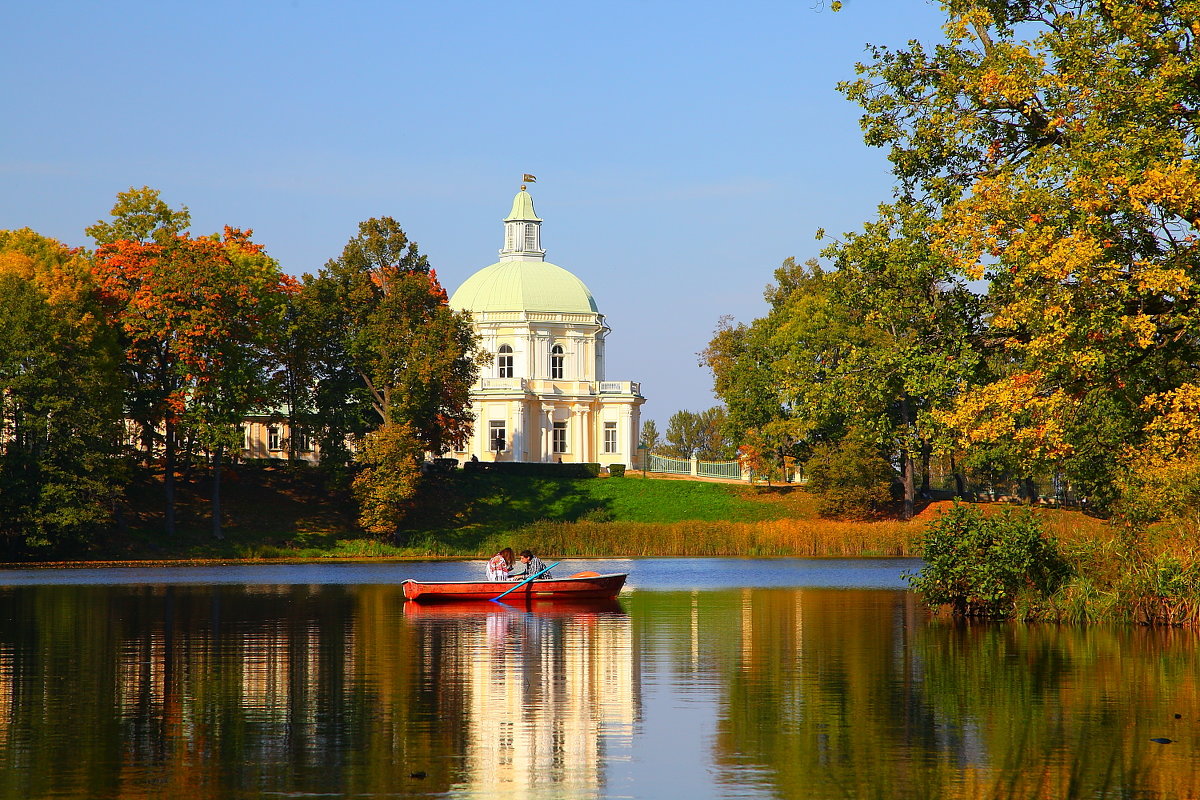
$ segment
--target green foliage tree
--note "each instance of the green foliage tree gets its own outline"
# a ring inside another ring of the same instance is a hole
[[[317,349],[321,375],[333,378],[345,393],[333,402],[344,406],[348,395],[355,414],[351,419],[322,403],[324,425],[338,434],[361,434],[379,425],[408,424],[427,451],[437,454],[464,443],[470,430],[469,391],[477,376],[481,357],[468,315],[450,310],[446,294],[426,260],[395,221],[389,217],[364,221],[339,258],[330,261],[316,278],[306,276],[307,308],[313,310],[312,321],[329,333]],[[375,419],[365,418],[369,408]]]
[[[667,453],[678,458],[699,458],[705,460],[715,460],[731,458],[733,449],[724,432],[725,410],[720,407],[714,407],[701,412],[679,411],[671,416],[665,436]]]
[[[141,189],[132,188],[119,194],[111,211],[112,221],[99,220],[84,231],[99,245],[106,245],[122,240],[146,243],[151,242],[166,243],[190,228],[190,213],[185,205],[176,210],[172,209],[161,199],[159,191],[143,185]]]
[[[1070,574],[1069,566],[1060,553],[1056,541],[1043,532],[1040,521],[1028,510],[1017,512],[1007,509],[996,515],[984,515],[979,508],[957,505],[928,525],[922,545],[922,557],[926,564],[917,574],[910,576],[910,584],[930,606],[950,606],[956,615],[972,617],[1012,617],[1019,593],[1030,592],[1034,598],[1043,600],[1053,594]]]
[[[644,445],[647,452],[653,451],[661,446],[662,440],[655,421],[651,419],[643,420],[641,428],[639,443]]]
[[[0,232],[0,534],[3,550],[16,557],[36,548],[58,548],[91,544],[111,526],[124,483],[124,464],[120,451],[122,379],[116,333],[102,316],[86,256],[27,229]]]
[[[372,445],[374,455],[363,452],[354,486],[363,508],[363,525],[376,533],[395,532],[395,521],[408,509],[408,487],[415,491],[421,452],[439,454],[465,443],[473,422],[468,395],[483,358],[468,315],[450,310],[445,292],[426,259],[395,221],[388,217],[364,221],[339,258],[329,261],[317,277],[306,276],[300,300],[306,312],[308,330],[302,334],[313,357],[313,372],[322,386],[315,395],[316,419],[333,454],[350,435]],[[412,461],[401,470],[400,458]]]

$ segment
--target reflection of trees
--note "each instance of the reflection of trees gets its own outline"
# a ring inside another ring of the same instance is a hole
[[[740,592],[678,593],[635,596],[629,606],[644,639],[665,645],[678,674],[724,686],[714,747],[719,781],[733,784],[755,775],[782,797],[974,798],[1143,796],[1194,797],[1200,743],[1193,738],[1200,719],[1200,693],[1195,634],[1177,631],[1008,625],[962,625],[926,620],[908,593],[823,590],[752,590]],[[1178,741],[1166,748],[1149,740],[1162,735]]]
[[[534,738],[531,764],[550,780],[581,779],[565,773],[583,761],[570,756],[592,746],[587,778],[593,788],[600,779],[595,743],[607,724],[631,725],[636,706],[633,657],[627,617],[617,612],[546,620],[514,610],[512,637],[491,644],[495,657],[488,657],[483,617],[406,620],[399,586],[328,587],[55,587],[16,588],[0,595],[0,728],[0,797],[186,796],[190,798],[256,796],[262,791],[303,794],[407,796],[416,791],[442,793],[477,779],[482,722],[475,678],[481,667],[501,670],[501,697],[514,699],[514,731]],[[523,695],[545,714],[525,713]]]
[[[1004,624],[960,624],[937,622],[923,629],[915,644],[920,658],[927,666],[927,693],[948,728],[977,732],[980,747],[988,754],[988,768],[972,776],[971,786],[999,796],[1045,796],[1078,797],[1121,796],[1194,797],[1200,746],[1194,737],[1200,715],[1195,633],[1185,631],[1103,626],[1075,627]],[[1149,740],[1156,736],[1178,740],[1167,750]]]

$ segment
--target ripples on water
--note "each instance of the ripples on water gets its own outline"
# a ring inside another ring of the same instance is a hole
[[[1200,708],[1195,636],[1181,631],[1005,625],[962,625],[929,619],[902,586],[912,560],[649,560],[564,563],[563,570],[630,571],[628,589],[617,602],[527,610],[490,603],[428,607],[405,602],[397,582],[404,577],[463,580],[481,569],[474,563],[271,565],[195,569],[10,571],[0,592],[0,797],[435,797],[494,798],[1193,797],[1200,782]]]

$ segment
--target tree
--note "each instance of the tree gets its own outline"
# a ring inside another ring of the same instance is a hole
[[[469,392],[483,358],[468,314],[450,310],[445,292],[431,267],[394,219],[387,217],[363,222],[338,259],[329,261],[317,277],[306,276],[302,299],[320,333],[308,337],[317,360],[316,372],[326,389],[316,394],[317,413],[327,441],[357,436],[374,449],[359,458],[363,471],[355,480],[355,491],[362,502],[394,504],[387,514],[375,505],[363,505],[362,523],[377,533],[390,524],[391,534],[406,507],[408,476],[414,476],[422,451],[436,455],[464,445],[472,426]],[[399,463],[403,458],[412,461],[401,470]]]
[[[336,334],[324,347],[325,372],[344,378],[354,374],[360,385],[359,404],[368,404],[376,419],[371,423],[360,419],[361,427],[407,423],[427,451],[437,454],[464,443],[470,431],[469,391],[477,376],[481,357],[468,314],[451,311],[446,294],[432,269],[394,219],[387,217],[363,222],[338,259],[330,261],[316,278],[306,278],[306,289],[318,311],[317,318]]]
[[[127,191],[118,193],[116,202],[111,210],[112,222],[101,220],[86,229],[85,233],[96,241],[97,245],[106,245],[122,240],[146,243],[154,241],[164,244],[190,227],[190,213],[185,205],[174,211],[160,198],[160,191],[144,186],[140,189],[131,188]]]
[[[382,426],[364,437],[358,460],[361,467],[353,482],[354,493],[360,505],[360,523],[366,530],[381,536],[395,536],[417,494],[420,474],[418,465],[422,455],[422,448],[414,430],[407,424]]]
[[[167,535],[175,531],[175,475],[179,426],[190,425],[216,457],[214,473],[214,534],[220,536],[220,454],[238,440],[233,430],[253,406],[263,403],[264,337],[272,330],[286,285],[276,263],[262,254],[262,248],[250,241],[250,233],[227,227],[223,236],[194,239],[185,233],[149,242],[119,239],[98,248],[93,270],[109,312],[123,332],[126,370],[129,376],[128,414],[139,425],[148,459],[162,443]]]
[[[124,482],[121,453],[121,377],[116,335],[100,310],[86,255],[27,229],[0,232],[0,533],[5,551],[15,556],[32,547],[59,547],[84,544],[111,527]]]
[[[1025,464],[1061,462],[1093,495],[1102,495],[1155,420],[1169,413],[1172,394],[1200,383],[1197,280],[1200,276],[1200,171],[1196,159],[1200,87],[1193,77],[1200,68],[1195,10],[1190,3],[1030,2],[1026,0],[959,0],[946,4],[946,42],[929,50],[917,42],[902,50],[872,49],[872,62],[859,67],[863,77],[841,87],[862,108],[866,142],[888,148],[901,197],[921,199],[939,211],[932,242],[955,274],[987,282],[988,345],[995,375],[962,396],[950,421],[967,447],[1005,443]],[[1097,428],[1092,422],[1114,416],[1126,424]]]
[[[643,420],[640,437],[640,444],[644,446],[648,453],[658,448],[661,444],[661,436],[657,428],[655,421],[651,419]]]

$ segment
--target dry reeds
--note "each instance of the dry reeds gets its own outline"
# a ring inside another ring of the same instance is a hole
[[[669,523],[595,522],[539,522],[502,537],[517,540],[539,552],[567,556],[697,557],[762,556],[850,557],[873,556],[916,556],[923,525],[911,522],[844,522],[815,519],[782,519],[755,522],[685,521]],[[501,545],[500,537],[494,536],[484,541],[481,553]]]

